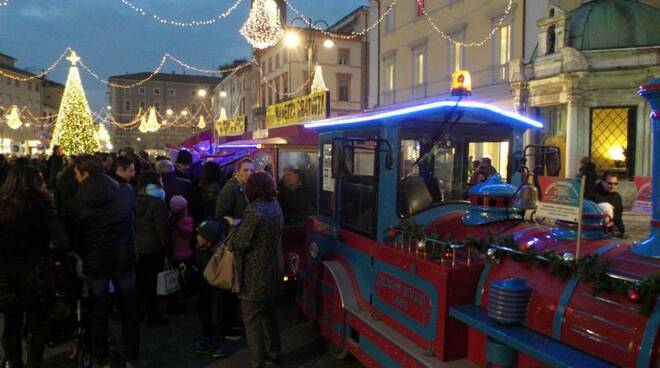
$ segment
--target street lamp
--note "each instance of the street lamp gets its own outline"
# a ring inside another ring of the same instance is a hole
[[[112,110],[112,106],[109,105],[106,107],[108,111],[111,111]]]
[[[325,30],[329,28],[328,23],[323,20],[318,20],[314,21],[311,19],[305,19],[297,16],[296,18],[292,19],[290,23],[291,27],[297,21],[301,21],[305,25],[303,29],[307,32],[307,58],[308,64],[307,68],[308,72],[308,78],[311,78],[313,71],[312,66],[315,38],[315,31],[319,29],[318,24],[322,24],[325,25]],[[296,47],[301,43],[300,38],[297,32],[293,30],[289,30],[285,35],[284,40],[286,46],[290,49]],[[325,39],[323,42],[323,46],[328,49],[334,47],[334,42],[330,39]],[[289,87],[291,84],[291,58],[289,54]]]

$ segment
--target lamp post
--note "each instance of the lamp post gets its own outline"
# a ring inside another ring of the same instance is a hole
[[[313,71],[312,66],[313,57],[315,42],[315,32],[317,24],[324,24],[326,29],[329,28],[328,23],[323,20],[317,20],[315,21],[311,19],[306,20],[300,17],[297,17],[291,20],[290,24],[293,29],[294,22],[299,21],[303,22],[305,26],[301,29],[305,30],[307,34],[307,69],[308,73],[307,78],[311,79]],[[291,49],[300,45],[300,37],[296,31],[292,29],[289,29],[284,36],[284,41],[289,51],[289,89],[291,89],[291,66],[292,62],[290,54],[290,49]],[[323,46],[328,49],[334,47],[334,42],[329,38],[324,40]]]

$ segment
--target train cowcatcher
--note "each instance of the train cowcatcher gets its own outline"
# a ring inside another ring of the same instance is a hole
[[[352,355],[368,367],[463,367],[467,366],[554,367],[660,367],[660,305],[657,301],[660,273],[660,194],[654,185],[651,233],[645,241],[635,242],[612,238],[603,229],[605,218],[597,204],[584,200],[580,258],[576,259],[577,223],[530,220],[519,198],[530,182],[523,137],[526,131],[543,127],[538,121],[485,104],[458,100],[430,100],[414,104],[392,106],[355,115],[321,120],[305,125],[319,133],[318,214],[307,219],[307,249],[299,271],[297,301],[303,313],[318,323],[321,334],[338,357]],[[499,173],[476,185],[470,181],[471,158],[482,144],[497,144],[501,153]],[[639,91],[652,105],[653,141],[660,141],[660,79],[652,80]],[[660,144],[653,147],[653,183],[660,181]]]

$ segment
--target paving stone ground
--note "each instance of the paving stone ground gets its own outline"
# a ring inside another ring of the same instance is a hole
[[[166,316],[171,321],[167,326],[152,328],[141,327],[143,362],[146,367],[171,368],[206,368],[227,367],[236,368],[249,367],[249,359],[244,340],[228,343],[233,355],[224,359],[213,359],[210,355],[198,355],[193,352],[200,336],[200,330],[196,312],[196,301],[192,300],[186,303],[186,313]],[[319,368],[357,368],[363,366],[354,360],[342,361],[337,360],[329,354],[314,324],[300,319],[292,299],[285,298],[278,302],[278,320],[280,324],[284,363],[282,367]],[[52,348],[47,348],[45,355],[44,368],[71,368],[76,366],[68,359],[73,345],[72,340]],[[125,367],[120,351],[120,325],[112,320],[111,326],[113,361],[112,368]],[[0,327],[2,327],[2,319],[0,319]]]

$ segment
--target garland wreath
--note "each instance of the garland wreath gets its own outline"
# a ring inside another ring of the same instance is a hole
[[[613,293],[626,296],[631,302],[641,304],[640,312],[645,316],[650,316],[660,292],[660,271],[634,282],[613,277],[609,273],[610,263],[606,260],[599,260],[598,255],[592,254],[576,260],[573,254],[568,252],[562,253],[551,250],[540,253],[531,247],[518,245],[512,236],[497,237],[490,233],[483,239],[478,239],[468,236],[463,241],[458,242],[448,237],[438,240],[438,234],[426,234],[420,226],[413,220],[408,218],[398,226],[389,230],[387,234],[391,237],[400,236],[404,239],[422,239],[427,256],[430,260],[445,259],[451,259],[453,255],[452,245],[460,244],[464,247],[474,249],[487,258],[491,262],[500,263],[502,258],[508,257],[517,262],[530,263],[537,267],[546,268],[552,276],[565,280],[573,276],[577,277],[580,282],[592,282],[594,293],[603,292]],[[432,247],[428,247],[429,242],[434,243]]]

